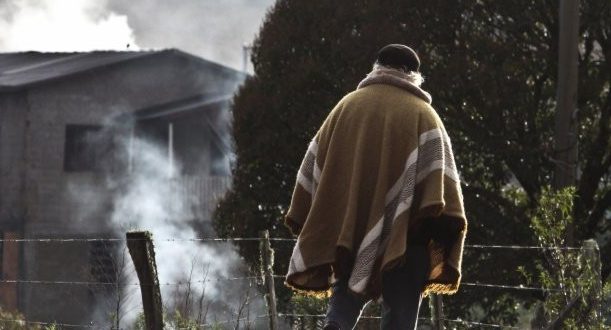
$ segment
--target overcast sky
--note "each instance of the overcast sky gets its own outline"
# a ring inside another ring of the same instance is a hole
[[[86,51],[99,49],[110,50],[131,50],[177,48],[238,69],[242,69],[242,45],[251,43],[259,29],[267,11],[276,0],[0,0],[0,52],[36,50],[41,51]]]

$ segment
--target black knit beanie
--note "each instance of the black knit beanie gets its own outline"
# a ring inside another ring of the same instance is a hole
[[[419,71],[420,60],[415,51],[406,45],[398,44],[389,44],[380,49],[377,55],[376,63],[386,66],[404,69],[406,71]]]

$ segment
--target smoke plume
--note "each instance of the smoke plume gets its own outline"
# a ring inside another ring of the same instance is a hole
[[[5,0],[0,2],[0,51],[27,51],[31,50],[46,51],[85,51],[97,49],[106,50],[124,50],[128,48],[134,50],[138,49],[126,16],[108,10],[106,1],[90,0]]]
[[[196,315],[205,307],[208,311],[208,319],[227,320],[235,322],[240,305],[248,298],[250,305],[246,308],[251,314],[250,321],[256,320],[252,316],[262,314],[262,301],[254,298],[256,289],[251,289],[250,298],[244,295],[249,289],[249,280],[230,280],[229,278],[248,276],[238,254],[230,244],[217,242],[205,244],[194,240],[203,234],[196,232],[191,222],[205,215],[206,201],[198,200],[185,186],[185,182],[178,178],[169,178],[170,167],[179,172],[180,164],[169,161],[167,150],[144,139],[136,139],[129,142],[123,139],[122,147],[131,149],[131,154],[134,170],[129,173],[118,183],[111,177],[109,184],[116,190],[111,221],[118,234],[122,235],[129,230],[147,230],[153,233],[158,270],[164,304],[169,311],[180,311],[185,314]],[[138,281],[132,271],[128,281]],[[197,305],[198,299],[203,299],[203,305]],[[180,282],[192,284],[175,285]],[[214,233],[206,233],[207,237]],[[127,311],[131,306],[125,306]]]
[[[257,288],[256,280],[248,277],[252,277],[234,246],[226,242],[201,242],[198,238],[215,236],[209,224],[210,214],[215,205],[214,200],[227,189],[228,178],[201,175],[179,176],[181,164],[175,159],[170,161],[167,148],[154,142],[133,136],[115,127],[110,127],[96,134],[92,143],[107,141],[109,135],[114,136],[116,145],[112,160],[102,172],[104,180],[75,180],[68,185],[68,200],[74,221],[72,229],[79,232],[97,233],[111,231],[115,237],[125,237],[126,232],[132,230],[152,231],[155,248],[157,268],[164,307],[169,317],[178,312],[183,316],[199,323],[211,324],[228,321],[224,326],[234,327],[238,318],[243,328],[245,318],[252,326],[263,322],[257,316],[265,313],[264,304]],[[95,324],[107,326],[113,317],[120,317],[120,328],[131,328],[142,308],[136,273],[126,248],[113,249],[113,262],[120,291],[105,296],[99,295],[95,312],[91,317]],[[128,171],[116,171],[117,164]],[[252,241],[253,248],[258,248],[257,241]],[[206,189],[214,190],[211,195]]]
[[[146,0],[0,0],[0,51],[71,51],[155,49],[176,48],[231,67],[241,70],[243,66],[242,45],[251,44],[269,7],[273,4],[276,0],[184,0],[180,1]]]

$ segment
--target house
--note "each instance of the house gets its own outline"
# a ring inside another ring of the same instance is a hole
[[[28,320],[46,322],[51,321],[72,324],[88,321],[99,298],[90,286],[57,282],[114,282],[113,266],[108,257],[108,247],[101,242],[67,240],[71,238],[112,236],[112,201],[120,187],[109,189],[105,183],[109,178],[125,176],[138,171],[138,146],[133,142],[144,139],[153,143],[161,154],[167,156],[167,176],[185,193],[200,201],[192,219],[187,220],[200,225],[199,230],[209,230],[210,213],[215,199],[226,190],[230,182],[228,164],[231,155],[227,122],[229,103],[234,92],[245,77],[243,73],[174,49],[155,51],[125,52],[100,51],[81,53],[49,53],[29,52],[0,54],[0,232],[3,239],[0,246],[1,267],[0,302],[3,309],[18,310],[26,315]],[[65,241],[40,242],[40,238],[65,238]]]

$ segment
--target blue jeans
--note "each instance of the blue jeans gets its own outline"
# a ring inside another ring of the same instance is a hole
[[[394,268],[383,274],[382,283],[382,295],[383,299],[381,329],[385,330],[406,329],[415,329],[417,325],[418,314],[422,299],[422,292],[426,283],[429,272],[430,264],[428,252],[425,246],[419,245],[407,247],[405,264]],[[326,323],[338,326],[340,330],[350,330],[354,328],[363,309],[368,301],[349,292],[347,285],[347,279],[341,279],[332,285],[332,291],[326,316]]]

